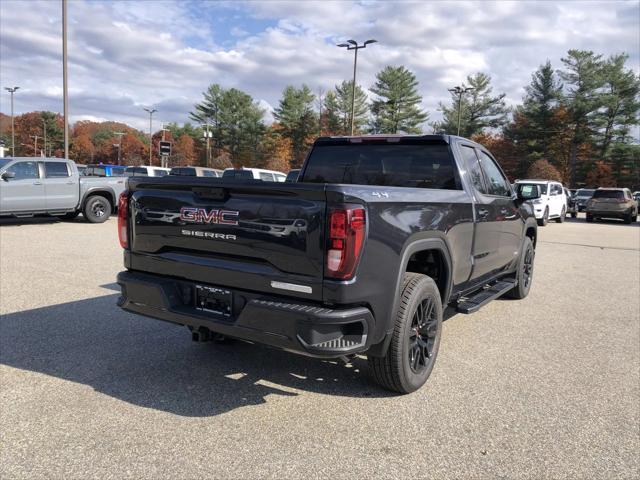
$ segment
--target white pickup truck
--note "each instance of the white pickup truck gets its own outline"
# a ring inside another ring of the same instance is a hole
[[[31,217],[37,214],[47,214],[68,219],[75,218],[80,212],[90,223],[101,223],[107,220],[116,207],[119,194],[126,189],[127,177],[81,177],[74,162],[68,159],[31,157],[16,157],[12,158],[0,158],[0,216]]]

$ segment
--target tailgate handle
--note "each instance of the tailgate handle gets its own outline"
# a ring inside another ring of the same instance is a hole
[[[194,187],[192,190],[195,195],[202,198],[216,200],[225,200],[227,193],[226,188],[212,187]]]

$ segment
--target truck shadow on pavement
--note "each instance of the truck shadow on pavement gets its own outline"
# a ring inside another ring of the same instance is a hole
[[[111,295],[7,314],[0,317],[0,363],[18,369],[36,372],[87,385],[99,392],[132,404],[190,417],[203,417],[217,415],[243,406],[264,404],[268,395],[294,397],[305,391],[349,397],[381,397],[394,395],[376,386],[366,372],[366,360],[357,357],[351,365],[308,358],[238,341],[229,344],[193,343],[186,328],[129,314],[116,307],[117,295]]]
[[[0,217],[0,227],[9,226],[37,225],[41,224],[72,223],[81,223],[91,225],[84,218],[82,215],[72,219],[63,219],[55,216],[42,215],[38,216],[21,218],[11,217]]]

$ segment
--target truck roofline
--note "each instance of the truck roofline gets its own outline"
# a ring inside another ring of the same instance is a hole
[[[369,135],[339,136],[328,136],[318,137],[313,144],[346,141],[356,143],[363,141],[372,140],[400,141],[405,140],[418,141],[422,140],[428,142],[438,141],[449,144],[452,138],[462,138],[460,137],[453,137],[449,135],[440,134],[434,135],[420,135],[398,134],[373,134]]]

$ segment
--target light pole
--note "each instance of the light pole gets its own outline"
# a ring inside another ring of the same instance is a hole
[[[145,111],[149,113],[149,130],[150,144],[149,149],[150,147],[149,160],[149,166],[153,165],[152,164],[152,117],[153,113],[157,112],[157,109],[144,108]]]
[[[47,119],[43,118],[43,146],[44,156],[47,156],[47,137],[46,124],[46,120]]]
[[[63,60],[63,99],[64,121],[64,158],[69,159],[69,128],[68,95],[67,68],[67,0],[62,0],[62,26]]]
[[[350,39],[345,43],[339,44],[336,46],[343,48],[347,48],[347,50],[354,50],[354,64],[353,75],[352,96],[351,109],[350,130],[352,137],[354,134],[354,112],[355,104],[356,82],[356,78],[357,60],[358,50],[364,48],[369,44],[375,43],[378,41],[374,39],[370,39],[366,41],[361,45],[358,45],[355,40]]]
[[[15,142],[14,119],[14,94],[19,88],[20,87],[16,86],[12,88],[9,87],[5,87],[5,91],[6,90],[10,93],[11,97],[11,118],[12,138],[12,156],[15,157]]]
[[[206,128],[205,129],[203,133],[204,133],[204,137],[206,142],[206,163],[207,167],[210,167],[210,141],[211,135],[209,129],[209,117],[206,117],[206,123],[202,126]]]
[[[37,157],[37,143],[39,136],[37,135],[32,135],[29,137],[34,138],[34,157]]]
[[[118,151],[117,164],[120,165],[121,165],[121,150],[122,136],[126,133],[120,132],[114,132],[114,136],[115,135],[119,137],[118,145],[117,143]]]
[[[461,116],[461,99],[464,94],[474,90],[474,88],[470,87],[465,87],[464,84],[461,86],[457,86],[447,90],[451,93],[458,96],[458,101],[457,108],[458,112],[457,119],[457,135],[460,136]]]

